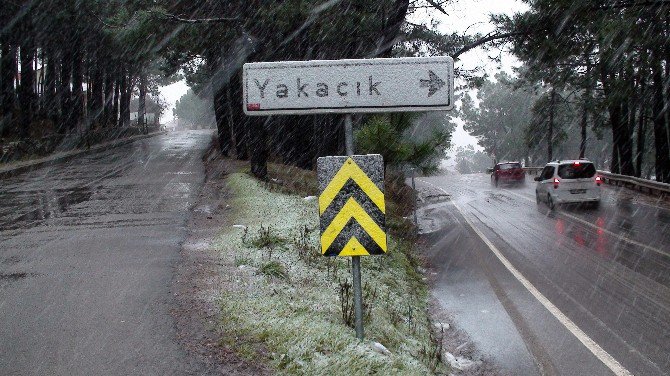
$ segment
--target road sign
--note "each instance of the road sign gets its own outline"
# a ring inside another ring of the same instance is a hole
[[[385,254],[387,250],[387,242],[385,228],[385,206],[383,181],[384,169],[382,155],[359,155],[357,156],[344,156],[322,157],[317,159],[317,173],[320,189],[319,204],[322,254],[326,256],[360,256]]]
[[[243,94],[244,110],[247,115],[256,115],[338,113],[417,111],[451,110],[453,106],[453,59],[449,57],[426,57],[424,58],[396,58],[294,61],[249,63],[243,66]]]

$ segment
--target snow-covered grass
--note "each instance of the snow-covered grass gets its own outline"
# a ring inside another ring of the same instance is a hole
[[[351,281],[349,258],[326,258],[318,254],[318,208],[316,200],[268,190],[263,184],[245,174],[237,173],[229,175],[227,183],[234,199],[234,226],[224,229],[215,243],[230,273],[230,282],[220,293],[221,327],[226,336],[223,343],[251,360],[267,361],[281,374],[338,375],[426,375],[434,372],[434,359],[425,354],[435,350],[429,334],[431,326],[427,314],[427,288],[410,257],[410,245],[390,239],[388,255],[362,258],[363,291],[371,311],[365,322],[366,341],[356,340],[354,330],[344,324],[340,302],[340,282]],[[382,343],[392,354],[386,355],[373,351],[372,341]]]

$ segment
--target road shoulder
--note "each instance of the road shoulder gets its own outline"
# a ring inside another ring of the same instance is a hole
[[[220,258],[213,245],[221,228],[231,225],[230,218],[234,209],[228,203],[232,196],[225,183],[224,177],[233,172],[241,171],[244,167],[242,163],[215,157],[217,153],[216,148],[210,148],[203,158],[206,171],[205,181],[197,201],[192,208],[186,225],[187,235],[180,252],[181,259],[176,268],[172,289],[177,304],[172,312],[177,328],[179,341],[189,354],[205,365],[209,375],[221,374],[237,376],[256,375],[262,376],[272,374],[264,364],[248,361],[237,355],[231,347],[221,346],[221,339],[224,335],[218,324],[220,313],[216,297],[220,288],[225,282],[226,276],[223,271]]]

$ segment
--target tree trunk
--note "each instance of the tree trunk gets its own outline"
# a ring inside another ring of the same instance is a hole
[[[645,72],[640,72],[640,78],[638,91],[639,95],[638,100],[638,114],[637,135],[636,156],[635,160],[636,166],[636,177],[642,177],[642,168],[645,151],[646,135],[646,110],[645,104],[643,101],[647,93],[646,86],[646,79]]]
[[[622,108],[620,103],[608,105],[608,109],[612,131],[612,164],[610,170],[614,173],[623,173],[622,164],[623,164],[622,147],[622,127],[621,125],[622,121],[621,110]]]
[[[130,127],[130,104],[132,99],[132,95],[134,87],[133,78],[130,73],[130,68],[128,71],[128,76],[126,79],[126,83],[127,81],[125,100],[124,99],[122,118],[123,116],[123,123],[125,127]]]
[[[103,127],[109,127],[111,123],[114,124],[112,114],[114,110],[114,103],[115,85],[114,74],[112,70],[111,64],[108,64],[105,72],[104,87],[104,100],[102,122]]]
[[[620,173],[619,154],[619,150],[618,148],[613,146],[612,149],[611,161],[610,166],[610,171],[613,173],[618,174]]]
[[[627,108],[627,119],[623,119],[628,122],[627,127],[628,137],[630,146],[631,154],[630,164],[631,176],[637,176],[637,171],[635,167],[636,158],[633,152],[633,131],[635,128],[636,122],[636,114],[637,110],[636,105],[636,99],[630,97],[625,105]]]
[[[588,80],[584,88],[582,100],[581,129],[581,138],[579,156],[580,159],[585,158],[587,138],[588,116],[588,112],[590,108],[591,94],[592,89],[590,80]],[[590,59],[587,54],[585,57],[586,67],[585,76],[589,79],[591,72],[591,64]]]
[[[127,77],[127,82],[126,93],[124,99],[123,107],[122,120],[124,127],[131,127],[131,122],[130,115],[131,113],[130,104],[132,100],[132,94],[133,90],[132,77]]]
[[[243,112],[242,92],[240,88],[242,87],[241,80],[241,73],[236,73],[231,76],[231,84],[230,99],[233,123],[232,123],[235,140],[236,158],[239,160],[245,160],[249,158],[249,151],[247,148],[248,143],[247,140],[249,133],[247,129],[248,125],[247,123],[248,117]]]
[[[5,42],[2,44],[0,60],[0,137],[6,137],[12,133],[14,124],[13,119],[14,105],[15,101],[14,78],[16,75],[16,49]]]
[[[665,162],[664,178],[663,182],[670,183],[670,107],[670,45],[666,38],[665,48],[665,60],[664,64],[665,68],[665,75],[663,79],[665,94],[663,105],[663,109],[665,121],[665,134],[666,136],[663,141],[664,146],[661,148],[665,150],[664,158]],[[668,32],[670,29],[670,14],[666,11],[669,9],[665,7],[666,13],[665,25],[666,35],[668,39]]]
[[[57,87],[57,60],[55,56],[55,51],[52,49],[45,49],[44,52],[45,59],[44,64],[47,64],[44,68],[45,71],[44,88],[42,95],[46,115],[49,120],[53,122],[54,128],[58,122],[58,113],[57,109],[58,107],[55,100]]]
[[[616,88],[611,87],[616,81],[616,77],[609,74],[603,73],[602,78],[605,97],[609,99],[607,107],[611,124],[612,134],[612,155],[611,172],[634,176],[632,145],[631,137],[628,125],[627,113],[628,109],[625,101],[616,98]]]
[[[128,124],[125,123],[125,113],[129,111],[128,106],[129,100],[127,99],[128,93],[127,87],[128,89],[127,69],[123,66],[120,71],[120,84],[119,113],[119,128],[125,128]]]
[[[138,125],[141,129],[145,130],[146,116],[146,99],[147,83],[147,79],[146,75],[143,70],[140,74],[139,90],[138,107]]]
[[[232,90],[229,83],[226,89],[225,97],[226,103],[226,110],[225,110],[227,121],[229,125],[230,129],[230,138],[231,142],[229,146],[230,148],[234,147],[237,151],[237,143],[236,136],[234,130],[235,125],[234,120],[234,112],[232,96]]]
[[[91,66],[91,85],[88,90],[90,97],[90,111],[89,118],[92,125],[102,126],[103,120],[104,116],[102,116],[104,104],[104,86],[103,64],[100,52],[95,52],[92,59]]]
[[[555,105],[555,96],[556,98],[555,88],[552,86],[550,97],[550,108],[548,129],[547,140],[548,145],[547,149],[548,157],[548,162],[553,161],[553,145],[554,137],[553,133],[554,129]]]
[[[230,119],[228,112],[229,107],[227,101],[228,87],[225,86],[215,92],[213,99],[215,116],[217,128],[217,133],[220,151],[222,155],[227,156],[229,155],[232,142],[231,136]]]
[[[61,53],[61,66],[59,91],[58,96],[60,100],[60,121],[58,127],[59,133],[64,133],[73,127],[72,122],[72,114],[70,104],[72,102],[72,98],[70,85],[71,81],[71,73],[72,63],[71,56],[67,51],[63,50]]]
[[[666,111],[663,91],[664,87],[662,68],[659,53],[655,53],[652,61],[653,67],[653,97],[652,114],[654,125],[655,151],[656,157],[655,166],[656,180],[660,182],[670,183],[670,151],[668,145],[668,132],[665,119]]]
[[[384,20],[384,26],[382,31],[382,35],[379,40],[375,53],[375,57],[392,57],[392,48],[397,42],[397,38],[400,34],[402,23],[405,21],[410,3],[410,0],[395,0],[391,14],[388,20]]]
[[[19,133],[22,139],[27,139],[30,135],[30,129],[32,122],[35,108],[34,93],[34,84],[35,76],[33,66],[34,50],[31,44],[30,39],[28,36],[21,45],[20,54],[21,78],[18,91],[18,96],[20,115],[20,124]]]
[[[298,160],[298,136],[300,121],[300,116],[282,116],[281,121],[284,137],[282,148],[282,156],[284,163],[295,165]]]
[[[272,117],[263,117],[251,116],[247,121],[250,131],[248,135],[251,171],[253,175],[259,179],[263,180],[267,180],[267,166],[268,152],[266,132],[266,128],[272,120]]]
[[[70,126],[77,130],[81,130],[81,125],[84,112],[83,77],[82,54],[81,48],[76,47],[72,56],[72,101],[71,106],[72,122]]]
[[[587,137],[588,113],[588,99],[590,95],[586,93],[591,89],[585,89],[583,95],[582,102],[581,125],[580,123],[581,129],[581,137],[579,153],[579,158],[581,159],[585,158],[586,147]]]
[[[110,116],[110,124],[114,127],[120,127],[119,118],[120,118],[119,113],[120,103],[121,89],[120,91],[122,79],[118,77],[118,71],[114,73],[115,78],[116,76],[114,87],[114,92],[112,102],[112,110]]]
[[[626,68],[621,70],[620,77],[626,84],[625,86],[628,99],[621,100],[621,119],[619,125],[620,126],[619,157],[620,166],[622,175],[635,176],[633,153],[633,149],[632,132],[634,128],[635,102],[631,100],[635,94],[633,67],[629,64]]]
[[[311,170],[313,166],[314,157],[314,148],[312,147],[314,134],[313,129],[313,116],[299,116],[298,119],[294,126],[297,126],[294,138],[295,140],[295,154],[296,164],[299,168]]]

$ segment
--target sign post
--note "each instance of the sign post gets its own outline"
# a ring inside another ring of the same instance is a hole
[[[348,152],[349,156],[322,157],[317,159],[317,174],[320,191],[319,206],[322,254],[326,256],[337,256],[352,257],[352,263],[354,320],[357,339],[364,339],[363,325],[362,292],[360,256],[385,254],[387,250],[387,242],[385,228],[385,212],[383,159],[381,155],[354,155]]]
[[[317,159],[317,172],[320,188],[319,205],[322,255],[327,256],[352,256],[352,268],[356,338],[364,339],[360,256],[385,254],[387,250],[385,225],[384,178],[384,163],[381,155],[354,155],[352,113],[399,112],[453,110],[453,58],[444,56],[437,57],[325,60],[246,63],[243,68],[243,108],[246,115],[253,116],[318,114],[344,113],[346,156],[321,157]]]
[[[355,327],[356,337],[360,340],[364,339],[362,303],[362,287],[361,283],[360,256],[352,256],[352,274],[354,295]],[[345,114],[345,141],[346,153],[349,157],[354,155],[354,147],[352,116],[351,114]]]

